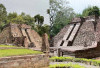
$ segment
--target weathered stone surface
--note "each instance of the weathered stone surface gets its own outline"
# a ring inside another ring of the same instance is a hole
[[[93,57],[100,56],[99,50],[100,51],[98,48],[100,48],[100,44],[97,43],[100,43],[100,19],[98,19],[98,18],[94,16],[93,17],[89,16],[91,17],[87,17],[86,20],[85,18],[83,23],[82,19],[78,18],[74,18],[71,23],[66,26],[62,29],[61,30],[53,39],[54,39],[54,44],[53,42],[54,46],[55,49],[55,47],[58,48],[58,47],[62,49],[60,50],[67,53],[66,54],[70,53],[74,53],[75,55],[73,56],[78,57],[83,57],[87,58],[92,56],[90,55],[95,55],[91,57]],[[69,31],[70,27],[73,23],[74,25],[73,29]],[[60,45],[59,47],[58,42]],[[79,24],[79,25],[76,24],[80,23]],[[59,42],[60,40],[62,42]],[[66,35],[69,34],[68,36]],[[53,48],[52,49],[55,51]],[[93,53],[90,52],[92,51]],[[88,53],[86,53],[87,51]],[[85,55],[87,54],[87,56]],[[57,49],[56,50],[57,52]]]
[[[11,31],[12,36],[15,37],[22,37],[22,34],[19,27],[19,24],[9,24]]]
[[[3,32],[0,33],[0,42],[1,44],[6,43],[10,43],[11,45],[12,41],[10,41],[13,40],[12,36],[10,34],[10,26],[5,28],[4,27]],[[10,40],[8,39],[12,39]]]
[[[0,58],[0,68],[40,68],[49,66],[49,57],[43,54],[41,55],[30,55],[22,56],[18,56],[8,57]]]
[[[80,17],[79,18],[77,17],[72,19],[72,23],[83,22],[84,20],[84,18]]]
[[[49,46],[48,35],[45,33],[42,38],[43,43],[42,44],[42,51],[45,52],[49,52]]]
[[[70,41],[74,41],[72,40],[76,37],[75,36],[77,33],[81,24],[79,23],[77,23],[74,28],[68,40]]]
[[[98,40],[99,42],[100,29],[99,25],[100,23],[99,24],[100,20],[98,20],[97,23],[96,32],[94,29],[94,25],[92,21],[85,22],[81,23],[81,26],[73,42],[72,46],[84,46],[85,44],[85,43],[89,46],[91,46],[92,42],[96,40]],[[59,40],[63,40],[61,39],[65,37],[64,36],[68,30],[70,25],[72,24],[70,24],[66,26],[54,37],[54,45],[55,47],[58,41],[59,43]],[[71,35],[70,37],[72,37]],[[75,30],[74,29],[74,31],[75,31]]]
[[[88,20],[94,19],[95,21],[96,17],[93,15],[91,16],[89,16],[85,17],[86,22]]]
[[[97,48],[92,48],[85,50],[80,50],[75,52],[75,57],[82,58],[93,58],[100,57],[100,47],[95,47]]]
[[[25,37],[25,41],[24,44],[25,42],[24,46],[27,47],[30,45],[31,41],[29,40],[27,35],[25,29],[22,28],[21,30],[24,37]]]
[[[96,33],[95,32],[96,37],[95,35],[96,38],[96,41],[100,42],[100,19],[98,19],[97,22]]]
[[[69,25],[67,25],[62,29],[61,30],[53,39],[54,40],[53,45],[54,46],[56,46],[58,42],[58,41],[62,40],[69,27]]]
[[[13,44],[19,46],[31,47],[35,47],[39,49],[41,49],[42,45],[42,39],[39,35],[38,33],[31,29],[31,26],[24,24],[10,24],[6,25],[2,32],[0,34],[0,44],[5,44],[6,43]]]
[[[31,26],[24,24],[23,24],[19,26],[22,28],[25,29],[31,29]]]
[[[67,40],[70,35],[71,32],[74,27],[74,24],[70,25],[70,27],[68,29],[68,30],[65,34],[63,38],[63,40]]]
[[[92,22],[84,22],[80,28],[76,37],[74,41],[72,46],[85,46],[83,45],[91,46],[93,41],[95,41],[96,40],[95,35],[94,27]]]
[[[35,44],[33,45],[37,48],[41,48],[42,46],[42,39],[36,31],[32,30],[30,30],[29,35],[30,33],[30,37],[32,37],[32,40],[31,41]]]

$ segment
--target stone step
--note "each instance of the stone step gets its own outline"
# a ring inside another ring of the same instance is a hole
[[[69,37],[71,32],[74,27],[74,24],[70,25],[70,26],[68,30],[65,34],[63,38],[63,40],[65,40]]]
[[[69,42],[68,40],[65,40],[62,46],[65,47],[67,47]]]
[[[56,46],[54,47],[59,47],[61,45],[62,41],[63,40],[59,40]]]
[[[21,29],[23,36],[24,36],[26,37],[25,41],[25,45],[24,43],[25,47],[28,47],[28,44],[29,46],[31,42],[30,41],[25,30],[26,29]],[[26,43],[27,43],[27,44],[26,45]]]
[[[34,40],[32,35],[31,34],[31,29],[27,29],[27,32],[31,41],[33,41]]]
[[[80,26],[80,23],[77,23],[70,36],[68,40],[70,41],[74,41],[73,40]]]
[[[26,33],[25,29],[21,29],[23,36],[25,36],[27,39],[28,37]],[[28,38],[27,40],[29,42],[30,42]]]

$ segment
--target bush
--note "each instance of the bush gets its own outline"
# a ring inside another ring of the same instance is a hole
[[[66,63],[68,64],[58,64],[50,65],[49,68],[85,68],[85,67],[78,64]]]
[[[62,57],[51,57],[50,60],[53,61],[60,62],[65,61],[69,61],[67,62],[72,61],[70,62],[74,61],[72,62],[78,62],[88,64],[96,66],[100,66],[100,60],[88,59],[84,58],[80,58],[68,57],[64,57],[60,56]]]

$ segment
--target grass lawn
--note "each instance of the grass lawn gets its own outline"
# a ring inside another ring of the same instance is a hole
[[[0,45],[0,47],[15,47],[17,46],[7,45]]]
[[[43,53],[39,51],[35,51],[28,49],[1,49],[0,52],[0,57],[13,56],[20,55],[24,55],[37,54],[41,54]]]

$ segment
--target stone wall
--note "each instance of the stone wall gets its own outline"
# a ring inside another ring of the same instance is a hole
[[[61,30],[53,39],[54,40],[53,45],[56,46],[58,41],[62,40],[69,27],[69,25],[67,25],[62,29]]]
[[[99,43],[100,39],[100,19],[98,19],[97,22],[96,34],[96,41],[98,41]]]
[[[86,46],[84,45],[91,46],[92,44],[92,42],[96,40],[95,35],[94,26],[92,22],[83,22],[82,26],[81,26],[75,39],[73,43],[73,46]]]
[[[10,26],[5,28],[4,28],[2,32],[0,34],[0,42],[1,44],[6,43],[12,43],[11,39],[12,41],[12,37],[10,33],[11,29],[10,31]]]
[[[19,27],[19,24],[13,24],[15,23],[11,24],[10,23],[11,33],[13,37],[22,37],[22,34]]]
[[[43,54],[39,55],[32,55],[20,56],[8,57],[0,58],[0,68],[37,68],[48,67],[49,65],[49,60],[48,56],[47,56]]]
[[[80,58],[90,58],[88,59],[93,58],[100,57],[100,45],[99,47],[93,48],[91,48],[87,50],[80,50],[75,52],[75,57]]]
[[[31,30],[30,34],[32,35],[29,37],[33,37],[32,41],[36,46],[36,48],[41,48],[42,46],[42,39],[36,31],[32,30]]]

